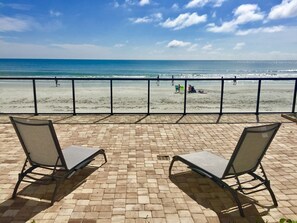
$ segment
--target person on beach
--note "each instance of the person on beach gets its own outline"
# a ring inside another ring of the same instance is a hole
[[[179,93],[182,93],[180,94],[184,93],[186,89],[185,90],[185,86],[181,85],[180,85],[179,89]]]
[[[196,90],[194,86],[190,85],[188,87],[188,93],[196,93]]]
[[[56,76],[55,77],[55,83],[57,88],[59,84],[58,85],[58,80]]]
[[[190,84],[188,87],[188,93],[191,93],[192,86]]]
[[[234,76],[233,85],[236,85],[237,83],[236,76]]]
[[[174,86],[174,75],[172,75],[172,86]]]
[[[159,86],[159,74],[157,77],[157,86]]]
[[[180,93],[180,84],[176,85],[175,86],[175,93]]]

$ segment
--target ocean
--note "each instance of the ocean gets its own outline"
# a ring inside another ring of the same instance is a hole
[[[200,61],[188,60],[81,60],[59,59],[0,59],[0,77],[77,77],[141,77],[158,77],[164,78],[173,76],[177,78],[214,77],[231,77],[235,76],[240,77],[296,77],[297,73],[297,60],[291,60],[268,61],[248,60],[198,60]]]

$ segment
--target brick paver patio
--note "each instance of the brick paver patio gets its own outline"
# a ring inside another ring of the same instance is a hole
[[[216,115],[106,115],[79,115],[75,116],[65,115],[37,116],[23,115],[21,116],[42,119],[52,119],[62,148],[72,144],[104,148],[107,154],[108,162],[101,166],[104,160],[100,155],[86,168],[78,172],[68,180],[58,192],[58,201],[52,206],[48,205],[54,185],[35,185],[22,183],[16,200],[12,200],[11,195],[24,161],[25,156],[12,126],[9,122],[8,116],[0,116],[0,222],[63,222],[111,222],[144,223],[165,222],[169,223],[182,222],[227,222],[278,222],[281,217],[297,219],[297,124],[283,118],[279,114],[272,115],[224,115],[220,118]],[[177,162],[174,168],[174,175],[171,180],[168,176],[168,168],[171,160],[162,159],[158,156],[168,156],[202,150],[210,151],[229,159],[232,152],[244,127],[269,123],[278,121],[283,123],[263,160],[263,164],[279,204],[278,208],[271,208],[272,201],[268,193],[264,191],[250,196],[252,200],[242,195],[240,199],[245,203],[244,210],[246,218],[240,217],[236,204],[229,193],[219,187],[210,180],[186,169],[182,163]]]

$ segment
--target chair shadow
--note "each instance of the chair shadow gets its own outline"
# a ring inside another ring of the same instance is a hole
[[[51,197],[53,193],[55,184],[54,182],[50,184],[46,185],[36,184],[32,183],[30,184],[22,182],[20,187],[24,184],[29,184],[18,191],[16,198],[12,199],[8,199],[0,204],[0,213],[4,213],[0,215],[0,222],[5,222],[18,221],[25,222],[31,219],[36,215],[41,212],[51,207],[50,203]],[[89,176],[99,168],[98,166],[87,166],[76,173],[70,178],[65,180],[61,185],[58,190],[56,196],[54,206],[56,202],[60,201],[66,196],[73,192],[77,188],[86,181],[88,176]]]
[[[256,201],[239,193],[238,194],[239,199],[242,203],[243,211],[244,209],[245,218],[241,217],[236,203],[231,195],[229,191],[223,189],[208,178],[198,174],[192,171],[185,172],[174,174],[169,178],[175,185],[192,199],[196,201],[200,205],[207,209],[213,210],[217,215],[220,222],[239,222],[264,223],[264,221],[261,216],[266,215],[267,211],[260,213],[255,206]]]

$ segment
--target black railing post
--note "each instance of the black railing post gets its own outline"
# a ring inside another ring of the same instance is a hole
[[[259,79],[258,82],[258,89],[257,98],[256,111],[256,115],[260,114],[259,113],[259,106],[260,102],[261,88],[261,79]]]
[[[225,78],[221,77],[221,92],[220,107],[220,113],[218,114],[222,115],[223,113],[223,105],[224,91],[224,79]]]
[[[293,98],[292,109],[292,113],[295,113],[296,102],[297,88],[297,80],[296,78],[295,83],[294,91]]]
[[[147,109],[147,114],[150,114],[150,80],[148,80],[148,97],[147,108],[148,110]]]
[[[113,83],[111,78],[110,81],[110,102],[111,110],[111,114],[113,114]]]
[[[35,115],[38,115],[37,102],[36,86],[35,80],[36,79],[32,79],[33,83],[33,91],[34,101],[34,105]]]
[[[186,79],[184,85],[185,83],[184,91],[184,110],[183,114],[186,115],[186,111],[187,99],[187,80]]]
[[[74,79],[72,79],[72,93],[73,107],[73,115],[76,115],[76,106],[75,91],[75,86]]]

